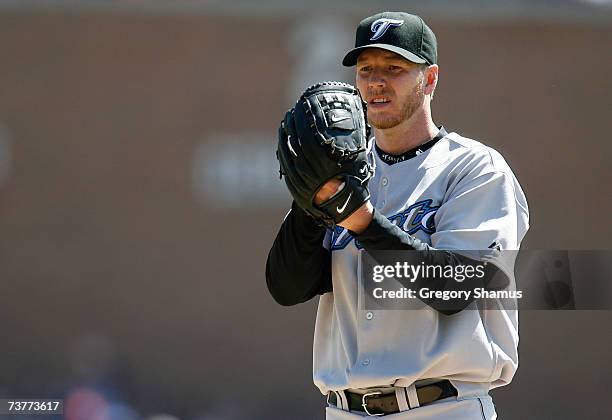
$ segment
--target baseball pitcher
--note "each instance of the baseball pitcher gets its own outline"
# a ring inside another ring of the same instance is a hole
[[[424,264],[442,258],[447,266],[478,263],[460,250],[517,250],[528,229],[529,214],[525,196],[514,174],[502,156],[491,148],[434,123],[430,107],[439,77],[436,36],[419,16],[397,12],[385,12],[364,19],[357,27],[355,47],[348,52],[341,63],[355,67],[355,86],[337,82],[323,82],[308,88],[284,117],[279,129],[277,154],[281,174],[293,198],[292,208],[286,216],[269,253],[266,268],[267,287],[273,297],[280,305],[294,305],[319,296],[313,351],[314,383],[326,397],[326,419],[355,419],[376,415],[391,419],[493,419],[497,416],[488,390],[510,383],[518,365],[518,312],[499,307],[493,310],[447,309],[430,300],[420,310],[368,310],[358,305],[363,254],[380,250],[418,250]],[[512,267],[492,259],[491,269],[504,276],[512,276]]]

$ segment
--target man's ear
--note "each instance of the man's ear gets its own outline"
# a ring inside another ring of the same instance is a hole
[[[426,67],[424,72],[425,86],[424,93],[433,95],[433,93],[437,85],[438,80],[439,68],[436,64]]]

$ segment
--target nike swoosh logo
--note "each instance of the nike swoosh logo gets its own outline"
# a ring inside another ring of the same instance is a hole
[[[295,155],[296,157],[298,156],[294,149],[293,148],[291,144],[291,136],[288,136],[287,141],[288,148],[290,149],[291,153]]]
[[[334,123],[349,119],[351,118],[347,116],[342,116],[338,117],[334,114],[331,114],[330,117],[331,122]]]
[[[353,192],[351,192],[348,197],[346,201],[342,207],[337,207],[336,211],[340,214],[345,210],[351,198]]]
[[[365,175],[365,174],[367,170],[367,166],[362,166],[364,167],[360,169],[359,172],[360,174]]]

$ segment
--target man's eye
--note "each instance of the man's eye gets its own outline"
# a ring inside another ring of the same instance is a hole
[[[360,70],[362,72],[366,72],[371,70],[371,67],[367,66],[363,66],[365,67],[361,67]]]
[[[390,65],[388,70],[397,71],[401,70],[401,67],[399,66],[394,65]]]

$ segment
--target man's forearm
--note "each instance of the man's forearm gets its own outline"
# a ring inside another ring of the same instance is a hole
[[[269,291],[275,300],[281,305],[288,306],[304,302],[319,294],[331,291],[331,253],[322,246],[326,232],[325,228],[319,226],[294,204],[290,212],[281,226],[267,259],[266,266],[266,280]]]
[[[438,250],[410,235],[394,224],[379,212],[374,211],[371,221],[364,231],[358,233],[349,231],[354,238],[358,241],[370,255],[380,263],[389,258],[389,254],[382,254],[376,251],[406,251],[410,250],[418,251],[418,261],[430,266],[454,267],[461,266],[478,266],[484,263],[449,250]],[[447,290],[473,288],[480,286],[484,287],[492,277],[502,273],[492,264],[487,266],[485,275],[481,278],[465,281],[461,283],[443,276],[417,280],[412,287],[427,287],[433,290]],[[427,305],[446,315],[457,313],[469,306],[474,299],[446,301],[433,299],[420,299]],[[388,261],[391,265],[397,261]]]

